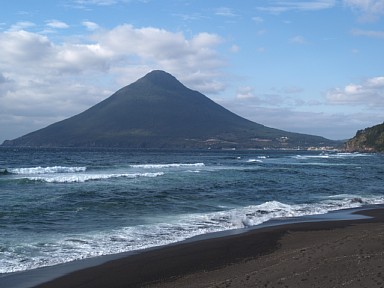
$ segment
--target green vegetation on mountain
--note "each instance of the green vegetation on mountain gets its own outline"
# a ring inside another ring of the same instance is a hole
[[[322,137],[288,132],[267,127],[245,119],[229,111],[202,94],[186,87],[171,75],[163,71],[152,71],[141,79],[119,90],[108,98],[85,111],[77,115],[16,139],[5,141],[2,146],[60,147],[114,147],[137,148],[283,148],[290,148],[331,145],[335,142]]]
[[[383,124],[379,124],[372,127],[357,131],[356,136],[346,142],[345,147],[347,151],[373,152],[384,152],[384,122]]]

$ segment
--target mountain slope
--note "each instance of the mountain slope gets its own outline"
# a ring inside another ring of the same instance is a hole
[[[85,111],[79,114],[13,140],[3,142],[3,146],[73,147],[121,147],[144,148],[183,148],[220,147],[285,147],[323,145],[328,145],[331,141],[321,137],[287,132],[281,130],[269,128],[245,119],[229,111],[198,92],[187,88],[174,77],[163,71],[152,71],[142,78],[118,91],[108,98]]]
[[[384,152],[384,123],[377,125],[361,130],[357,131],[356,136],[345,143],[345,149],[348,151],[375,152]]]

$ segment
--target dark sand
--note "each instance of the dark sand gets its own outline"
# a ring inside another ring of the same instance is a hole
[[[79,287],[83,288],[134,287],[296,287],[366,287],[370,288],[384,287],[384,209],[375,209],[361,212],[375,218],[367,219],[340,221],[311,222],[283,225],[252,230],[245,233],[178,244],[148,251],[75,272],[38,286],[40,288]]]

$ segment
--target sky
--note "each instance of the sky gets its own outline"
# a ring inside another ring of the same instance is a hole
[[[277,0],[262,1],[258,0],[210,0],[38,0],[2,1],[0,12],[0,143],[7,139],[13,139],[79,113],[108,97],[121,88],[132,83],[152,70],[159,69],[169,72],[185,85],[204,94],[219,104],[243,117],[264,125],[293,132],[317,135],[336,140],[352,138],[360,130],[384,122],[384,0],[317,0],[311,1]]]

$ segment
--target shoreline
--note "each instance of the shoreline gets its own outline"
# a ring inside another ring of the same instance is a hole
[[[269,221],[253,227],[235,230],[219,232],[197,236],[177,243],[141,250],[75,261],[58,265],[20,272],[10,273],[0,278],[1,286],[18,288],[37,287],[138,287],[152,283],[157,283],[154,287],[162,287],[171,280],[203,271],[213,271],[242,262],[246,259],[257,259],[266,255],[272,254],[280,249],[280,240],[293,231],[333,231],[353,225],[368,223],[384,223],[384,205],[375,205],[362,207],[335,211],[325,214],[282,219]],[[373,216],[369,218],[360,215]]]

